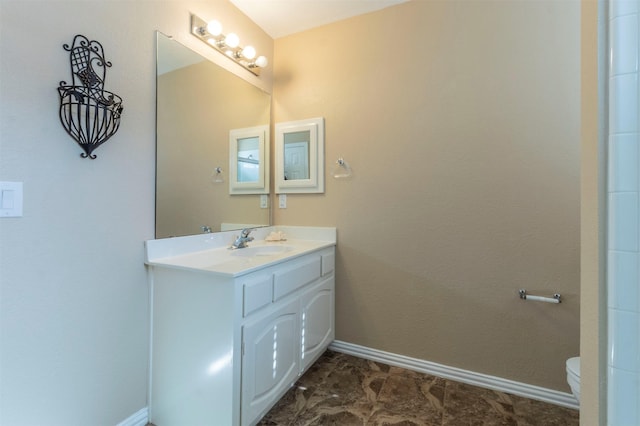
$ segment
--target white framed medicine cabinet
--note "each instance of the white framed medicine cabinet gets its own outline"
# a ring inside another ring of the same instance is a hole
[[[303,120],[275,123],[275,193],[324,193],[324,118],[320,117]]]
[[[235,129],[229,130],[229,194],[269,194],[269,125],[262,125],[248,128]]]

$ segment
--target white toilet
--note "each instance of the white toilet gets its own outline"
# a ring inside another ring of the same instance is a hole
[[[567,381],[571,389],[573,394],[578,402],[580,402],[580,357],[574,357],[566,360]]]

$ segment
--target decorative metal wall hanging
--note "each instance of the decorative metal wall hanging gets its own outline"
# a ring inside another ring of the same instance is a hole
[[[80,146],[84,151],[80,157],[94,159],[97,157],[92,152],[116,133],[119,127],[122,110],[122,99],[114,93],[104,90],[104,85],[106,74],[106,68],[112,66],[111,62],[105,61],[103,47],[99,42],[94,40],[90,41],[83,35],[75,35],[71,48],[67,43],[63,45],[64,50],[70,52],[70,63],[72,79],[72,85],[67,85],[66,81],[61,81],[58,89],[60,97],[60,108],[59,115],[62,125],[69,134]]]

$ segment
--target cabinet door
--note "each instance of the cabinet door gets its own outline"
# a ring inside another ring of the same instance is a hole
[[[334,317],[334,276],[315,284],[302,294],[300,299],[301,307],[301,360],[300,373],[304,372],[322,353],[333,340],[335,336]]]
[[[244,352],[242,364],[242,397],[241,420],[242,425],[249,425],[266,412],[286,391],[296,381],[299,370],[299,307],[298,300],[296,299],[281,306],[268,315],[260,317],[243,327],[243,338]]]

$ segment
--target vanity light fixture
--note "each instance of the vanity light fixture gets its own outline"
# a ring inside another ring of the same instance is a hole
[[[268,59],[264,56],[258,56],[255,48],[251,46],[241,47],[238,35],[234,33],[230,33],[226,35],[222,33],[222,26],[219,21],[214,20],[207,22],[195,14],[191,14],[191,33],[199,39],[206,43],[233,60],[256,76],[260,75],[260,69],[268,66]]]

